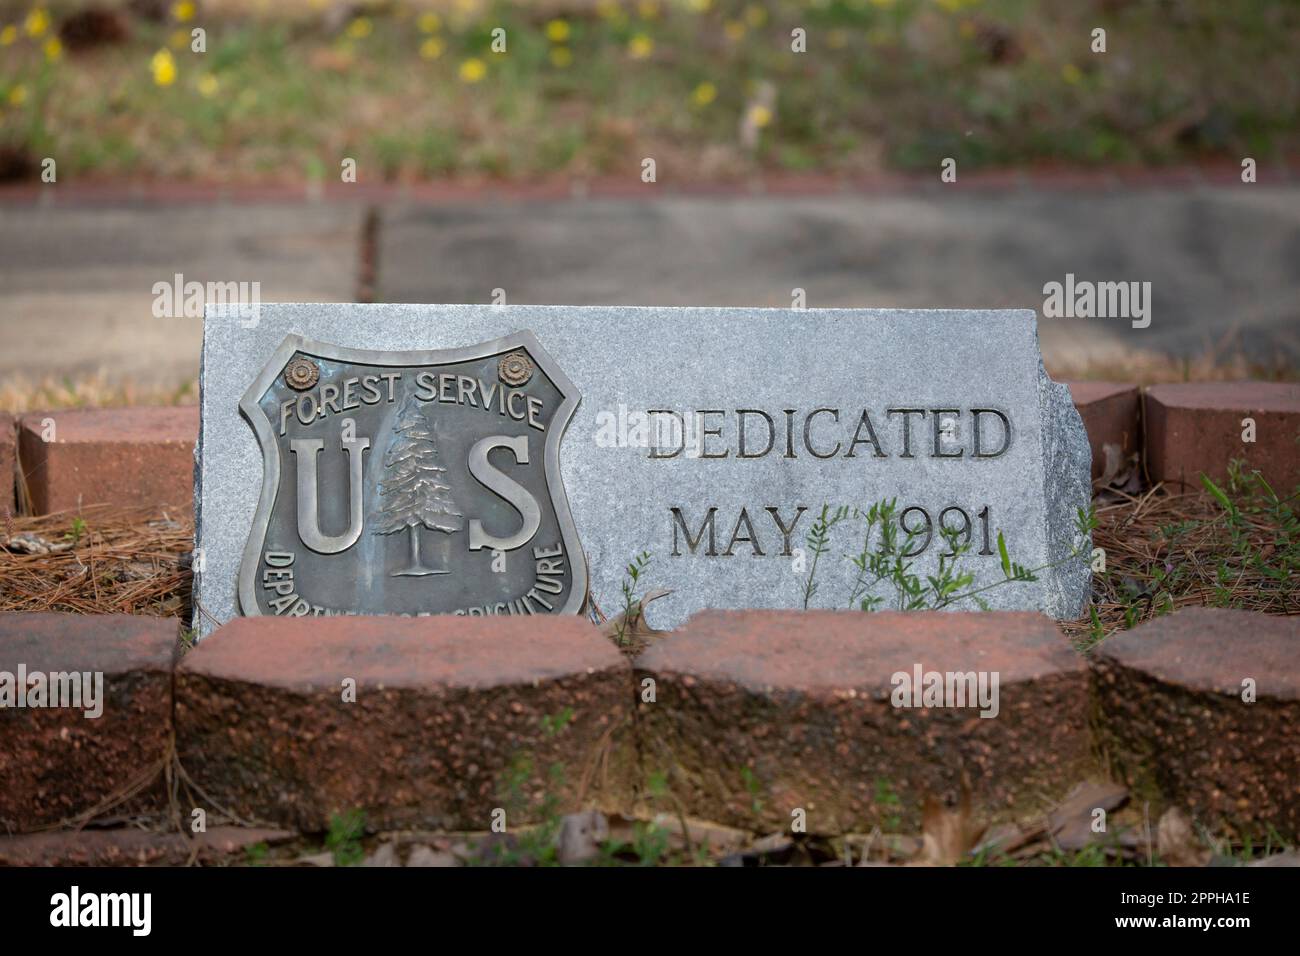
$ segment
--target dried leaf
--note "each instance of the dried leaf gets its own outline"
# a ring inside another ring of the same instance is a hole
[[[1105,840],[1106,834],[1093,831],[1094,812],[1099,809],[1109,812],[1121,806],[1128,798],[1128,791],[1122,786],[1108,782],[1086,781],[1075,786],[1060,805],[1048,815],[1048,830],[1061,848],[1065,850],[1078,850],[1095,841]]]
[[[787,833],[776,833],[758,839],[742,852],[731,854],[725,857],[719,862],[719,866],[810,866],[815,864],[803,842],[794,839]]]
[[[1027,833],[1014,823],[997,824],[988,829],[978,844],[971,849],[974,854],[995,852],[1009,853],[1023,845],[1032,835]]]
[[[1103,451],[1105,462],[1101,476],[1094,481],[1094,485],[1104,488],[1110,487],[1114,483],[1124,464],[1124,458],[1120,447],[1112,443],[1103,443]]]
[[[682,833],[682,819],[671,813],[658,813],[652,820],[653,824],[668,833],[671,846],[677,849],[686,849],[688,836],[690,848],[706,847],[710,852],[734,852],[745,846],[751,835],[748,831],[685,817],[686,835]]]
[[[974,827],[971,816],[969,789],[964,785],[958,806],[954,809],[948,809],[937,799],[932,796],[925,799],[922,815],[922,848],[919,857],[907,865],[944,866],[954,865],[967,857],[978,841],[983,829]]]
[[[1160,818],[1157,825],[1157,851],[1162,861],[1171,866],[1206,866],[1212,854],[1210,850],[1202,845],[1196,836],[1190,820],[1178,807],[1170,807]]]
[[[377,850],[365,857],[362,863],[362,867],[396,867],[401,865],[397,854],[395,845],[391,843],[384,843]]]
[[[583,812],[567,814],[562,819],[558,842],[558,859],[561,864],[568,865],[583,863],[596,858],[600,852],[600,843],[608,840],[610,836],[610,827],[607,818],[599,811],[592,810]]]
[[[418,845],[411,850],[406,863],[407,868],[416,867],[430,868],[435,867],[455,867],[460,865],[458,858],[450,852],[440,852],[423,845]]]
[[[38,535],[30,533],[18,533],[4,539],[0,544],[0,548],[14,553],[38,555],[52,554],[69,550],[72,546],[72,542],[53,543]]]

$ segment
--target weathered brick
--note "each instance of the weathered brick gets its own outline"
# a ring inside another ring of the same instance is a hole
[[[16,513],[16,424],[14,418],[6,413],[0,411],[0,521]]]
[[[1150,480],[1168,482],[1177,487],[1200,488],[1199,473],[1205,473],[1218,482],[1224,480],[1230,459],[1241,458],[1260,472],[1279,494],[1293,490],[1300,482],[1300,385],[1293,383],[1247,382],[1211,382],[1151,386],[1145,394],[1146,453]],[[1243,442],[1243,420],[1249,417],[1255,420],[1255,443]]]
[[[193,453],[198,431],[198,406],[176,406],[76,410],[30,413],[21,417],[19,429],[19,451],[23,481],[27,482],[33,513],[42,514],[94,504],[191,506],[193,490]],[[46,441],[48,422],[53,424],[53,441]]]
[[[136,785],[146,787],[139,797],[112,811],[160,809],[164,804],[161,770],[170,753],[173,667],[179,630],[175,620],[119,615],[89,616],[71,614],[0,612],[0,714],[0,830],[25,831],[86,814]],[[102,673],[102,715],[86,718],[85,707],[34,707],[3,696],[14,692],[21,669],[29,675],[79,672]]]
[[[680,631],[660,639],[637,661],[638,679],[653,678],[657,700],[639,705],[642,761],[646,775],[662,775],[687,814],[743,827],[788,829],[795,808],[806,810],[810,832],[838,832],[917,827],[924,798],[958,799],[965,774],[982,817],[1005,818],[1042,809],[1091,770],[1086,733],[1087,666],[1049,619],[1036,613],[854,612],[700,612]],[[894,673],[913,674],[918,663],[925,672],[998,672],[998,715],[981,719],[978,708],[897,708],[891,700]]]
[[[1271,826],[1288,839],[1300,838],[1300,618],[1272,616],[1227,609],[1193,608],[1181,610],[1107,639],[1093,653],[1093,723],[1098,748],[1116,774],[1142,796],[1182,807],[1210,827],[1228,825],[1263,839]],[[1249,703],[1243,699],[1247,679],[1254,682],[1256,699]]]
[[[373,826],[488,830],[494,808],[505,808],[509,824],[536,819],[548,795],[562,808],[588,804],[618,810],[630,781],[632,693],[628,660],[588,622],[576,617],[371,617],[239,618],[200,642],[176,670],[176,731],[180,761],[211,799],[247,817],[313,831],[326,829],[333,814],[361,808]],[[355,680],[355,703],[343,700],[343,681]]]
[[[1137,385],[1111,382],[1077,381],[1068,383],[1074,403],[1082,418],[1092,451],[1092,479],[1097,479],[1103,474],[1106,463],[1105,444],[1114,445],[1124,460],[1140,448],[1140,392]]]

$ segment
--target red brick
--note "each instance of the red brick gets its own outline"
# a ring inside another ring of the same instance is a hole
[[[809,831],[827,833],[917,827],[924,798],[958,799],[964,773],[983,817],[1002,818],[1037,812],[1085,776],[1091,767],[1086,732],[1087,666],[1049,619],[1037,613],[710,611],[695,615],[682,630],[658,640],[637,662],[638,680],[654,678],[656,701],[640,704],[641,752],[646,774],[661,774],[688,815],[753,829],[789,828],[795,807],[806,810]],[[998,716],[982,719],[977,708],[894,708],[892,674],[911,673],[917,663],[927,672],[999,672]]]
[[[1092,480],[1102,477],[1106,462],[1104,444],[1115,445],[1124,460],[1140,448],[1140,391],[1135,384],[1090,381],[1068,382],[1074,403],[1082,418],[1092,451]]]
[[[1263,840],[1271,827],[1291,841],[1300,835],[1300,619],[1226,609],[1190,608],[1157,619],[1109,638],[1092,653],[1095,738],[1115,773],[1137,792],[1185,809],[1209,827],[1229,826]],[[1251,704],[1243,700],[1243,680],[1254,680],[1257,698]]]
[[[0,411],[0,521],[5,520],[16,513],[16,424],[13,416]]]
[[[1259,469],[1271,486],[1283,497],[1300,483],[1300,385],[1293,383],[1245,382],[1213,382],[1150,386],[1145,395],[1145,408],[1147,469],[1152,482],[1166,481],[1176,488],[1200,488],[1199,474],[1203,472],[1218,482],[1225,479],[1230,459],[1244,458],[1250,468]],[[1256,426],[1255,443],[1242,442],[1243,419],[1253,417]]]
[[[198,406],[140,407],[30,413],[20,418],[19,451],[23,476],[28,486],[34,514],[43,514],[95,504],[190,506],[193,495],[194,447],[198,431]],[[44,441],[46,420],[53,421],[54,441]]]
[[[176,732],[180,761],[212,800],[249,818],[315,831],[327,828],[332,814],[362,808],[369,824],[392,828],[489,829],[495,807],[506,808],[508,825],[536,819],[548,794],[565,807],[592,800],[603,808],[619,809],[621,780],[630,783],[632,691],[628,661],[594,627],[579,617],[473,618],[446,616],[415,618],[372,616],[286,619],[262,617],[236,619],[200,642],[176,671]],[[342,701],[343,679],[356,680],[356,702]]]
[[[170,754],[173,668],[178,636],[177,621],[124,615],[89,616],[69,614],[0,612],[0,671],[17,676],[21,664],[27,673],[100,672],[103,676],[102,715],[87,719],[82,708],[0,706],[0,830],[25,831],[88,813],[136,783],[148,785],[141,796],[111,812],[159,810],[166,804],[160,783],[163,764]]]

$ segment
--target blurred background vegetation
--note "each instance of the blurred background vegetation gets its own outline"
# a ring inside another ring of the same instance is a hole
[[[949,155],[965,169],[1038,164],[1160,165],[1209,158],[1266,160],[1298,152],[1300,4],[1287,0],[1082,0],[1041,4],[1024,0],[552,0],[533,3],[460,0],[342,3],[327,0],[149,0],[35,3],[0,0],[0,180],[35,178],[42,156],[58,157],[60,177],[184,178],[220,182],[292,182],[336,176],[343,156],[357,160],[360,180],[421,180],[456,175],[522,180],[542,176],[638,176],[645,155],[687,180],[709,181],[771,171],[867,175],[885,169],[935,169]],[[1107,53],[1092,53],[1092,29],[1106,29]],[[793,29],[806,30],[807,53],[791,52]],[[193,29],[206,31],[206,53],[192,52]],[[492,30],[505,29],[506,53],[492,50]]]

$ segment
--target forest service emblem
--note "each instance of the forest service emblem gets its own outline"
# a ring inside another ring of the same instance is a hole
[[[560,441],[581,397],[529,330],[465,349],[400,352],[348,349],[289,335],[239,403],[255,431],[263,454],[262,492],[240,569],[239,598],[244,614],[294,616],[348,614],[461,615],[577,613],[586,596],[587,570],[559,473]]]

